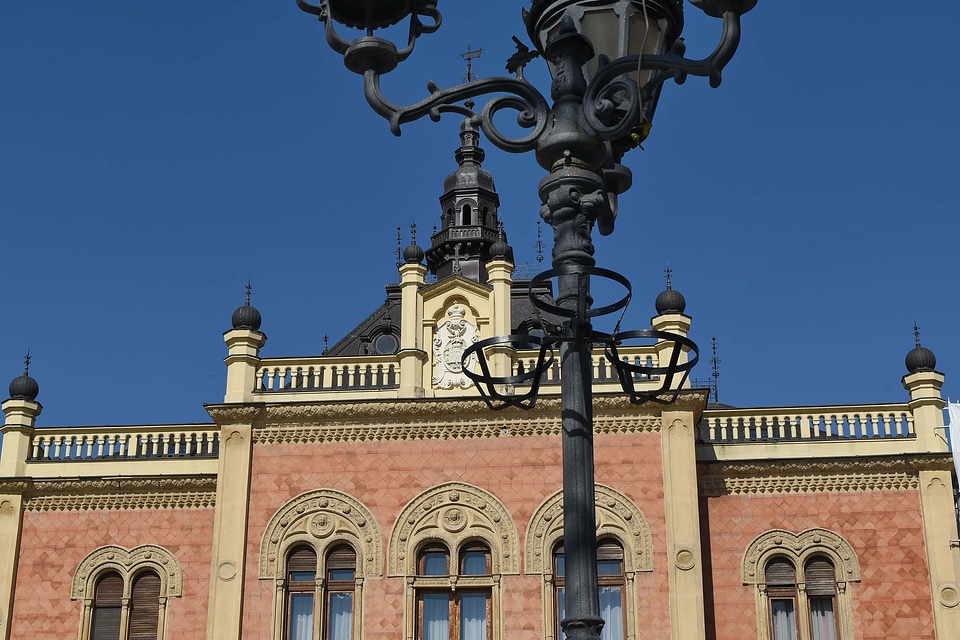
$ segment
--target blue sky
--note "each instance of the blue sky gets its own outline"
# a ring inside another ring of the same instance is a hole
[[[0,259],[0,380],[19,376],[27,347],[34,356],[31,372],[41,385],[42,426],[207,421],[202,404],[222,401],[225,374],[222,335],[250,277],[268,338],[264,356],[319,354],[326,333],[334,343],[384,300],[383,284],[395,281],[396,226],[418,223],[423,241],[436,221],[443,176],[453,169],[458,118],[411,123],[397,139],[363,101],[360,82],[325,45],[319,23],[289,1],[131,3],[44,1],[0,5]],[[665,86],[651,137],[627,158],[635,185],[622,199],[617,231],[596,241],[598,264],[630,277],[635,291],[626,326],[647,327],[668,260],[706,359],[712,334],[719,340],[721,401],[739,406],[869,403],[906,400],[900,382],[915,320],[947,379],[943,394],[960,400],[960,345],[955,336],[960,305],[956,251],[960,92],[952,64],[960,17],[958,3],[903,2],[832,3],[826,8],[764,0],[745,18],[743,43],[716,91],[699,78]],[[429,77],[445,87],[459,82],[467,43],[485,49],[474,70],[482,76],[501,75],[515,35],[524,36],[519,14],[526,0],[444,1],[442,30],[421,40],[412,58],[384,80],[385,91],[397,103],[423,98]],[[534,262],[540,170],[531,154],[512,156],[487,145],[487,167],[497,180],[503,221],[519,262]],[[688,56],[705,56],[715,45],[720,25],[686,5]]]

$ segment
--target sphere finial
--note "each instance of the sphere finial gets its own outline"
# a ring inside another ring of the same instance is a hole
[[[29,376],[29,367],[31,359],[30,353],[28,349],[25,359],[24,373],[13,380],[9,386],[9,395],[10,399],[16,399],[34,401],[39,393],[39,385],[33,378]]]
[[[915,373],[921,371],[934,371],[936,366],[936,357],[932,351],[921,346],[919,329],[915,321],[914,326],[915,348],[908,353],[905,359],[905,365],[909,373]]]
[[[245,296],[245,304],[234,311],[231,319],[233,329],[245,329],[257,331],[261,327],[262,319],[260,312],[254,307],[250,303],[252,288],[251,280],[248,279]]]

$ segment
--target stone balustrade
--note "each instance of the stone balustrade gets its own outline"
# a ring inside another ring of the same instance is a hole
[[[400,384],[400,367],[397,355],[384,356],[291,358],[262,359],[256,369],[255,393],[375,391],[398,388]]]
[[[700,443],[719,444],[812,441],[824,440],[907,439],[916,437],[914,418],[908,404],[883,404],[878,405],[738,409],[718,409],[706,411],[697,430],[697,438]]]
[[[219,451],[219,429],[214,425],[175,425],[171,426],[150,426],[51,428],[36,429],[31,439],[27,462],[65,462],[88,461],[147,460],[169,458],[217,458]]]

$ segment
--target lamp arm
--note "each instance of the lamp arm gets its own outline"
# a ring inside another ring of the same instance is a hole
[[[443,113],[455,113],[471,118],[473,123],[479,125],[490,142],[502,150],[513,153],[525,152],[536,147],[538,140],[546,127],[550,110],[545,98],[534,86],[525,80],[511,77],[482,78],[447,89],[442,89],[431,80],[426,84],[431,96],[409,106],[399,106],[392,103],[384,96],[380,84],[380,74],[368,68],[364,73],[364,91],[367,102],[376,113],[388,120],[392,134],[401,135],[401,125],[429,116],[431,120],[438,121]],[[517,122],[520,127],[533,130],[527,135],[519,138],[504,135],[493,123],[494,115],[502,109],[512,109],[517,111]],[[490,98],[480,113],[458,103],[487,94],[500,94]]]

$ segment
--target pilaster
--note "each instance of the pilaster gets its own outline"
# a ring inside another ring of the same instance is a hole
[[[263,407],[255,405],[208,407],[208,412],[221,427],[221,445],[218,463],[217,492],[211,565],[210,590],[208,609],[207,640],[240,640],[243,602],[243,593],[252,452],[252,436],[253,424],[263,411]]]
[[[940,639],[960,638],[960,588],[958,578],[958,550],[955,546],[958,534],[954,508],[951,471],[920,471],[920,487],[923,527],[931,585],[936,637]]]
[[[2,494],[0,498],[0,640],[6,640],[10,639],[14,589],[17,572],[17,567],[22,519],[22,496],[14,494]]]
[[[943,408],[947,405],[941,396],[941,391],[944,381],[944,374],[936,371],[927,370],[914,372],[904,376],[901,381],[904,387],[910,394],[911,399],[908,403],[912,411],[919,450],[925,452],[948,452],[948,443],[943,431],[936,428],[944,426]]]
[[[511,297],[513,263],[504,259],[495,259],[487,263],[488,281],[492,288],[490,295],[490,306],[491,336],[501,336],[511,334],[512,320]],[[494,376],[505,376],[509,375],[512,364],[508,350],[496,350],[491,359]]]
[[[695,443],[695,415],[694,410],[676,407],[662,412],[662,447],[664,482],[664,496],[667,530],[667,566],[669,577],[672,635],[673,640],[705,640],[705,612],[701,553],[700,522]]]
[[[401,286],[401,308],[400,373],[400,398],[422,397],[423,391],[424,363],[426,359],[424,348],[419,339],[423,316],[423,300],[419,290],[424,285],[427,267],[419,263],[408,263],[400,266]]]
[[[267,336],[259,331],[248,329],[234,329],[224,333],[224,340],[228,348],[228,356],[225,360],[227,367],[227,382],[224,402],[249,402],[254,400],[253,394],[255,386],[256,370],[260,360],[259,351],[265,344]]]

